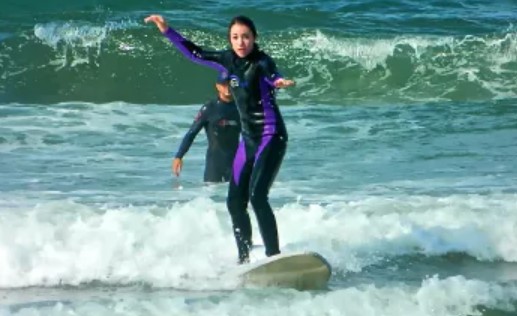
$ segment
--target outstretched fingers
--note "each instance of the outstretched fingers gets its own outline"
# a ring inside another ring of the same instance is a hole
[[[285,79],[283,78],[279,78],[274,82],[274,86],[277,88],[285,88],[290,87],[295,85],[295,82],[292,80]]]
[[[153,14],[145,18],[144,21],[146,23],[153,22],[159,29],[162,33],[166,31],[168,26],[167,23],[164,18],[160,15]]]

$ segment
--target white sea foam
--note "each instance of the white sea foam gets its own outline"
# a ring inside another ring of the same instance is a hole
[[[517,96],[515,82],[511,78],[515,77],[515,67],[507,66],[515,62],[517,42],[516,34],[513,30],[499,36],[476,36],[468,35],[463,37],[412,35],[396,36],[392,38],[379,38],[335,37],[318,30],[314,32],[309,32],[295,38],[288,48],[297,52],[292,59],[292,52],[282,48],[279,55],[289,59],[296,65],[303,66],[303,76],[297,79],[301,85],[307,83],[305,91],[301,92],[301,96],[325,95],[341,89],[351,90],[347,95],[347,99],[354,99],[355,88],[358,80],[365,81],[366,87],[374,91],[385,89],[386,81],[408,71],[406,80],[398,93],[396,85],[384,94],[385,98],[389,94],[413,100],[434,100],[455,98],[456,94],[465,94],[461,82],[470,82],[481,88],[477,93],[484,93],[488,97],[496,99],[512,98]],[[363,75],[352,82],[343,81],[347,73],[356,74],[358,65]],[[398,64],[394,66],[390,61],[399,57]],[[319,85],[310,85],[316,81]]]
[[[513,285],[500,285],[458,277],[443,279],[433,277],[423,281],[419,286],[400,285],[381,287],[370,285],[346,288],[322,293],[287,291],[276,291],[271,295],[258,291],[240,291],[225,293],[190,293],[156,292],[151,295],[126,291],[98,294],[85,292],[83,300],[80,293],[62,293],[61,297],[68,298],[65,302],[49,300],[30,304],[19,304],[4,308],[0,307],[0,316],[77,315],[200,315],[303,315],[310,316],[315,315],[387,316],[404,315],[427,316],[479,315],[488,308],[508,312],[514,312],[517,298],[517,288]],[[44,298],[45,294],[41,292],[40,297]]]
[[[199,288],[210,287],[210,280],[214,280],[225,267],[233,264],[236,253],[229,220],[224,202],[217,202],[209,198],[199,198],[186,202],[176,202],[167,207],[152,206],[104,207],[89,206],[68,201],[42,202],[33,207],[0,213],[0,287],[43,286],[66,284],[75,285],[97,281],[109,284],[129,284],[142,282],[159,287]],[[322,253],[339,272],[358,271],[385,258],[410,254],[441,255],[453,252],[464,252],[482,261],[501,260],[517,262],[516,236],[517,218],[517,195],[486,196],[468,195],[437,198],[428,196],[391,198],[373,197],[324,205],[286,204],[277,211],[282,250],[287,251],[316,251]],[[253,215],[254,243],[262,244]],[[17,203],[10,201],[11,208]]]

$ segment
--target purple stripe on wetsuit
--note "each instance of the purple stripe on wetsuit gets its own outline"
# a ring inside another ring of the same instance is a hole
[[[260,82],[261,98],[264,114],[264,124],[261,143],[258,150],[255,155],[255,161],[257,161],[261,154],[264,149],[271,140],[272,136],[276,134],[276,129],[277,119],[271,100],[271,85],[266,78],[262,78]]]
[[[264,124],[262,134],[262,136],[268,135],[272,135],[276,134],[277,120],[277,116],[275,112],[271,98],[271,90],[274,89],[267,79],[263,77],[259,82],[260,85],[261,101],[263,109],[264,119]]]
[[[239,145],[234,158],[233,167],[233,177],[235,184],[239,185],[240,176],[246,160],[246,153],[244,140],[241,138]]]
[[[274,135],[269,135],[265,136],[262,136],[261,143],[255,155],[255,163],[257,162],[260,156],[264,149],[269,143],[271,140],[273,136]]]
[[[163,34],[168,38],[171,43],[175,45],[184,56],[188,58],[192,61],[199,64],[212,68],[220,72],[227,72],[226,68],[220,64],[215,62],[202,59],[202,57],[195,53],[200,53],[195,51],[190,51],[183,43],[189,41],[183,37],[183,36],[171,28],[169,27]]]
[[[276,73],[272,76],[272,77],[268,79],[266,76],[264,79],[271,87],[274,87],[274,82],[278,79],[283,77],[280,74]]]

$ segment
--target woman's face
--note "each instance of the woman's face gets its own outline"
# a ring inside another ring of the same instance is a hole
[[[254,48],[255,38],[251,30],[245,25],[237,23],[230,27],[230,40],[232,48],[236,55],[242,58],[247,56]]]

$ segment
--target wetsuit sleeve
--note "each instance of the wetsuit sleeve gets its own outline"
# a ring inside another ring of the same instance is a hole
[[[175,158],[180,158],[181,160],[186,153],[187,153],[195,138],[201,129],[207,124],[208,120],[208,111],[207,104],[204,104],[197,114],[189,130],[185,135],[175,156]]]
[[[220,72],[225,72],[226,68],[222,64],[223,55],[224,51],[205,51],[200,47],[185,38],[179,33],[170,27],[163,33],[175,47],[179,49],[182,54],[189,59],[194,62],[214,69]]]
[[[262,58],[260,63],[261,65],[263,75],[266,81],[269,85],[274,86],[274,82],[278,79],[283,77],[278,71],[275,63],[272,58],[266,55],[265,54]]]

